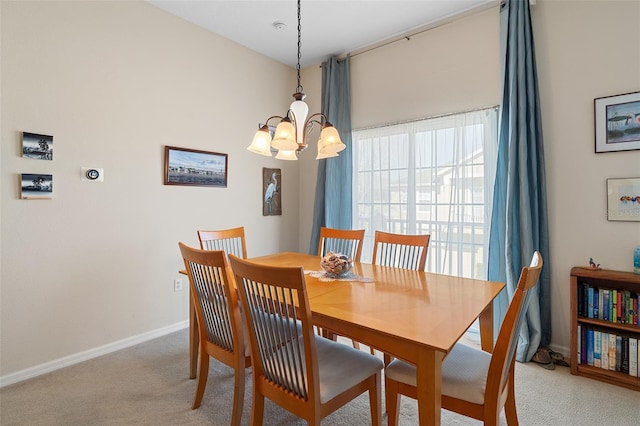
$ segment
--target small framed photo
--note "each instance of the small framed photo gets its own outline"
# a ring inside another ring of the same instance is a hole
[[[50,174],[21,174],[21,199],[49,199],[53,198],[53,176]]]
[[[595,137],[595,153],[619,151],[640,150],[640,92],[618,95],[594,99]]]
[[[640,177],[636,178],[625,178],[607,179],[607,193],[608,197],[607,210],[607,219],[610,221],[635,221],[640,222]]]
[[[165,146],[165,162],[164,185],[171,185],[201,186],[222,187],[227,187],[227,178],[228,158],[227,154],[175,147],[169,146]]]
[[[282,179],[281,178],[281,169],[271,168],[262,168],[262,174],[263,216],[271,216],[282,215],[281,190]]]
[[[22,132],[22,157],[24,158],[48,160],[53,160],[53,136],[32,133],[26,132]]]

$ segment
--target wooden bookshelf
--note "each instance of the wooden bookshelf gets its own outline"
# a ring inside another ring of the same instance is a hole
[[[581,337],[578,332],[579,328],[591,329],[604,333],[640,340],[640,325],[617,322],[612,322],[609,318],[605,319],[601,309],[597,318],[590,318],[579,313],[579,304],[581,300],[586,303],[584,297],[580,297],[579,292],[582,288],[582,283],[595,288],[613,290],[628,290],[631,294],[640,295],[640,276],[631,272],[592,269],[587,267],[573,267],[571,271],[570,281],[571,291],[570,295],[571,299],[571,346],[570,361],[572,374],[583,376],[609,383],[640,391],[640,378],[623,372],[579,362],[578,355],[582,350],[578,346]],[[638,364],[640,368],[640,358]]]

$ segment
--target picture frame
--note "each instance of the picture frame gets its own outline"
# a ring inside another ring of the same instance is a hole
[[[595,152],[598,153],[619,151],[640,150],[640,92],[635,92],[618,95],[599,98],[594,99],[595,141]]]
[[[46,160],[53,160],[53,136],[27,132],[22,132],[22,157],[24,158]]]
[[[36,174],[24,173],[20,175],[21,187],[21,199],[29,200],[30,199],[53,199],[53,174]]]
[[[281,176],[281,169],[277,168],[262,168],[262,194],[263,216],[273,216],[282,215],[281,190],[282,181]]]
[[[607,179],[607,219],[610,221],[623,221],[640,222],[640,177],[635,178],[615,178]]]
[[[228,154],[192,149],[170,146],[165,146],[164,179],[164,185],[202,186],[213,187],[227,187],[228,165]]]

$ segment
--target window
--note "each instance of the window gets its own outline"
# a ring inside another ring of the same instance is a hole
[[[476,278],[486,278],[486,261],[497,147],[497,108],[482,110],[363,130],[353,131],[353,229],[366,229],[362,255],[363,261],[371,260],[375,230],[398,233],[431,235],[427,261],[427,271]]]

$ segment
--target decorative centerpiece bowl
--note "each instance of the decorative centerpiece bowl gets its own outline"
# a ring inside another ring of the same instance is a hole
[[[337,277],[341,277],[347,275],[351,270],[353,266],[353,262],[351,258],[341,253],[334,253],[330,251],[323,257],[320,263],[323,270],[328,274]]]

